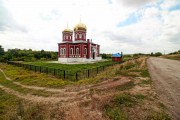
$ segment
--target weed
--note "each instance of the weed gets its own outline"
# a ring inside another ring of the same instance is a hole
[[[12,89],[21,93],[26,94],[30,93],[30,94],[42,96],[47,97],[53,95],[51,94],[55,94],[50,92],[39,90],[33,90],[28,88],[24,88],[20,86],[15,84],[11,81],[5,79],[2,73],[0,71],[0,83],[4,86]]]
[[[1,100],[0,105],[0,118],[1,120],[8,119],[15,119],[16,117],[16,104],[22,99],[16,98],[16,96],[5,93],[4,91],[0,89],[0,102]]]
[[[151,84],[153,82],[149,79],[147,80],[142,80],[140,84]]]
[[[107,104],[104,108],[104,110],[108,117],[112,120],[127,120],[126,114],[124,112],[121,108],[117,107],[112,107],[108,105]]]
[[[17,110],[17,116],[19,119],[23,119],[24,113],[24,106],[22,102],[23,101],[18,101]]]
[[[117,106],[122,106],[131,107],[137,103],[136,99],[132,96],[128,94],[122,94],[115,96],[115,99],[113,100],[114,104],[119,105]]]
[[[121,91],[128,90],[134,87],[135,85],[133,81],[131,81],[127,83],[124,85],[122,85],[118,87],[116,88]]]
[[[143,70],[142,69],[141,73],[140,73],[142,77],[150,77],[149,73],[147,69]]]
[[[146,96],[142,94],[139,94],[135,95],[136,98],[142,100],[145,98],[146,98]]]
[[[21,67],[16,67],[14,66],[1,63],[0,64],[0,68],[3,69],[3,70],[7,76],[11,78],[12,80],[22,83],[22,84],[31,85],[39,86],[44,87],[50,87],[55,88],[64,86],[68,84],[72,84],[74,82],[66,81],[65,81],[61,79],[59,79],[51,75],[42,74],[33,72],[34,71],[30,71],[20,68]]]
[[[145,65],[147,64],[144,64],[146,59],[145,58],[143,59],[139,59],[132,61],[125,62],[124,64],[119,67],[120,68],[115,71],[115,75],[129,76],[134,77],[150,77],[147,67]]]
[[[167,108],[163,103],[159,102],[159,106],[163,109],[167,109]]]
[[[168,116],[169,115],[164,112],[152,112],[147,118],[147,120],[170,120],[172,119]]]
[[[46,115],[48,114],[44,114],[44,109],[43,111],[44,107],[44,106],[40,104],[34,104],[31,106],[27,106],[29,107],[25,110],[24,115],[23,119],[24,117],[24,119],[35,120],[44,120]]]
[[[137,65],[133,63],[130,63],[125,65],[120,69],[123,69],[128,70],[137,66]]]

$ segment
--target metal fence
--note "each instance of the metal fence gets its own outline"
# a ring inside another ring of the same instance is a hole
[[[62,79],[66,79],[68,80],[75,81],[87,78],[94,77],[99,73],[105,70],[107,67],[112,66],[116,64],[120,64],[118,63],[114,63],[102,66],[99,66],[95,68],[82,70],[83,71],[78,71],[74,72],[66,70],[57,69],[48,67],[41,66],[37,66],[28,64],[21,63],[10,61],[8,61],[7,64],[14,65],[20,67],[22,67],[29,70],[33,70],[32,71],[41,73],[50,74],[58,77]]]

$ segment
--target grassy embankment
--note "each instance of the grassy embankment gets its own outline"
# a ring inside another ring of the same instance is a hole
[[[67,80],[63,80],[52,75],[41,74],[37,72],[37,73],[34,72],[20,67],[16,67],[14,66],[1,63],[0,64],[0,68],[11,78],[15,81],[22,83],[22,84],[39,86],[44,87],[50,87],[55,88],[60,87],[71,84],[77,84],[84,83],[81,81],[84,81],[86,83],[91,83],[95,81],[94,79],[89,79],[81,80],[77,82],[75,82]],[[110,61],[104,61],[106,62],[102,62],[87,64],[74,64],[70,65],[53,63],[43,62],[28,62],[27,64],[35,65],[37,66],[41,66],[58,69],[70,71],[76,72],[77,71],[81,71],[98,67],[98,66],[102,66],[111,64],[114,62]]]
[[[166,55],[162,56],[164,58],[175,60],[176,60],[180,61],[180,54],[174,54],[170,55]]]
[[[84,80],[81,80],[77,82],[65,81],[61,79],[55,77],[51,75],[42,74],[33,72],[34,71],[27,70],[20,67],[16,67],[11,65],[3,64],[5,63],[0,63],[0,67],[5,73],[8,77],[12,79],[12,81],[7,80],[2,73],[1,71],[0,74],[0,85],[20,93],[21,95],[25,95],[29,94],[46,97],[53,95],[53,93],[40,90],[36,90],[32,89],[24,88],[21,86],[14,84],[13,81],[18,82],[24,85],[37,86],[44,87],[61,88],[66,85],[86,84],[95,83],[99,81],[105,74],[107,78],[108,77],[111,77],[106,73],[108,72],[102,73],[103,75],[94,79],[93,78]],[[47,106],[30,102],[30,103],[21,99],[14,95],[7,93],[0,88],[0,102],[1,100],[0,107],[1,108],[0,115],[0,119],[17,119],[18,116],[22,116],[27,119],[39,119],[46,118],[46,115],[50,115],[48,114],[44,114],[43,111],[50,108],[46,108]],[[55,111],[51,111],[53,115]],[[107,70],[110,71],[111,69]]]
[[[2,63],[0,63],[0,67],[5,73],[5,74],[9,77],[14,81],[19,82],[26,85],[31,85],[45,87],[61,87],[68,84],[72,84],[71,83],[70,81],[65,81],[61,79],[55,77],[51,75],[42,74],[33,72],[34,71],[27,70],[20,67],[16,67],[16,66],[9,65]]]
[[[115,120],[139,119],[148,120],[170,120],[169,116],[166,114],[167,110],[165,106],[159,101],[157,96],[152,87],[152,82],[149,75],[146,63],[146,58],[140,58],[134,60],[128,61],[120,65],[117,65],[110,67],[103,72],[99,74],[94,78],[84,79],[77,82],[64,81],[56,78],[50,75],[48,75],[37,73],[20,68],[9,65],[4,64],[0,64],[0,68],[3,69],[7,76],[11,78],[15,81],[28,85],[40,86],[47,87],[61,87],[65,85],[69,85],[94,84],[98,82],[107,80],[112,79],[116,80],[116,78],[123,77],[132,80],[127,84],[114,88],[113,93],[117,93],[112,97],[112,96],[108,98],[107,102],[104,102],[101,109],[105,116],[110,119]],[[49,107],[34,105],[32,107],[28,107],[28,104],[25,102],[26,109],[21,109],[21,104],[18,103],[22,100],[13,95],[8,94],[0,89],[1,98],[0,96],[1,105],[0,103],[1,110],[0,117],[2,114],[3,118],[8,115],[7,119],[12,118],[18,115],[23,116],[26,118],[41,119],[45,118],[48,114],[52,114],[54,117],[55,111],[51,110],[50,109],[51,113],[45,114],[44,113]],[[6,81],[0,81],[3,85],[17,91],[21,91],[20,90],[19,86],[12,87],[11,83],[3,83]],[[93,94],[97,94],[100,92],[97,90],[93,90]],[[107,96],[109,94],[108,90],[101,92],[106,92]],[[0,74],[1,78],[3,78],[2,74]],[[24,91],[25,94],[29,92]],[[6,112],[11,111],[13,112]],[[15,88],[18,87],[18,89]]]
[[[0,73],[0,84],[5,87],[7,88],[11,88],[9,89],[19,92],[23,95],[29,94],[30,95],[36,95],[46,97],[52,96],[50,95],[54,94],[46,91],[41,90],[37,90],[21,87],[23,86],[18,85],[13,83],[13,81],[10,81],[6,79],[2,73],[1,71]]]
[[[31,120],[41,120],[46,118],[46,114],[42,112],[45,108],[42,104],[38,103],[29,102],[17,97],[17,96],[7,93],[0,88],[0,120],[24,120],[22,119]]]
[[[109,103],[104,105],[104,109],[105,113],[110,119],[115,120],[139,119],[147,120],[168,120],[170,119],[168,115],[167,114],[167,110],[163,103],[161,103],[158,99],[156,94],[152,87],[152,82],[147,68],[146,61],[147,58],[141,58],[129,61],[128,61],[121,65],[119,65],[116,69],[115,67],[114,74],[117,76],[130,77],[132,81],[131,82],[130,84],[126,84],[125,86],[121,86],[117,89],[118,93],[113,97]]]

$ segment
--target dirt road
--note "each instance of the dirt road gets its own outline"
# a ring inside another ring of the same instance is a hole
[[[170,114],[171,115],[173,119],[178,120],[180,119],[180,63],[179,61],[166,59],[160,58],[155,58],[151,57],[153,58],[149,58],[147,62],[148,64],[149,71],[154,84],[155,90],[156,88],[157,93],[164,104],[168,107]]]

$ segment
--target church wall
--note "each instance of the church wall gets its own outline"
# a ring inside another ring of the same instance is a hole
[[[63,33],[62,38],[63,42],[64,41],[72,42],[72,33]]]
[[[86,41],[86,32],[82,31],[76,31],[74,35],[75,41],[81,40]],[[80,35],[81,33],[81,37],[80,39]]]

